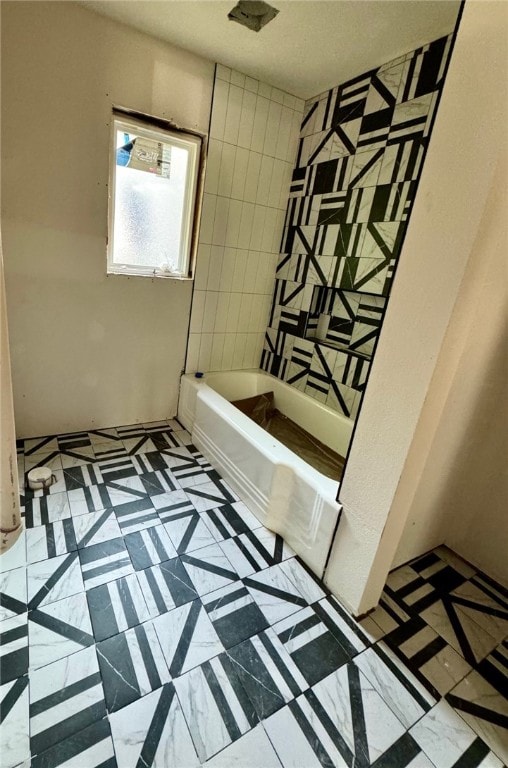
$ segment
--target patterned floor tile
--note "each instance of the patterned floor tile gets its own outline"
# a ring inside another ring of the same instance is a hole
[[[259,724],[253,728],[204,764],[205,768],[235,768],[239,766],[248,766],[252,764],[254,754],[256,763],[264,768],[282,768],[282,765],[262,725]]]
[[[233,538],[228,538],[220,543],[221,548],[235,566],[242,577],[250,575],[282,561],[294,555],[293,551],[284,543],[282,537],[273,533],[262,527],[258,527],[254,530],[248,530],[240,535]],[[215,510],[207,514],[214,515]]]
[[[308,688],[308,683],[280,641],[273,629],[268,629],[230,649],[227,654],[260,719],[268,717],[302,692]]]
[[[44,452],[48,453],[53,451],[57,451],[59,447],[56,436],[48,436],[46,437],[41,437],[32,439],[24,440],[24,453],[26,457],[38,452]]]
[[[307,568],[293,556],[282,561],[280,566],[282,571],[297,588],[299,592],[309,604],[319,601],[327,594],[317,578],[311,574]],[[294,554],[291,549],[288,548],[288,552]]]
[[[146,453],[141,453],[131,456],[132,463],[135,468],[139,476],[148,475],[160,472],[174,488],[172,490],[181,486],[172,471],[171,462],[168,458],[168,451],[154,451]]]
[[[96,462],[79,466],[70,467],[63,470],[63,475],[66,491],[97,485],[104,481],[102,476],[100,462]],[[54,473],[58,476],[58,472]]]
[[[445,643],[441,648],[441,644],[438,640],[439,650],[436,645],[432,648],[436,651],[426,662],[422,657],[414,661],[424,661],[418,668],[421,674],[429,683],[439,694],[444,695],[454,687],[457,682],[467,675],[471,668],[462,656],[449,645]]]
[[[82,592],[84,588],[77,551],[73,551],[65,555],[55,557],[51,559],[28,565],[27,570],[27,588],[28,606],[30,610],[43,606],[69,596]]]
[[[179,446],[163,451],[161,457],[181,486],[191,486],[209,482],[210,478],[208,473],[213,471],[207,460],[199,454],[193,455],[187,447],[179,445]]]
[[[100,473],[100,479],[94,484],[99,484],[100,482],[109,483],[121,482],[128,478],[133,477],[137,474],[133,461],[121,443],[118,443],[114,446],[96,446],[95,453],[96,458],[95,465],[98,473]]]
[[[249,699],[246,695],[227,656],[223,653],[173,681],[199,758],[203,762],[239,738],[257,724],[257,716]]]
[[[175,558],[150,568],[137,572],[137,577],[151,617],[156,616],[198,598],[198,594],[179,558]]]
[[[21,567],[25,567],[27,562],[26,543],[26,538],[27,530],[23,527],[19,534],[19,536],[9,549],[3,552],[1,556],[1,572],[5,574],[7,572]]]
[[[310,687],[352,659],[358,653],[358,649],[353,645],[344,633],[340,633],[340,642],[336,635],[340,632],[337,626],[332,627],[334,632],[330,631],[328,617],[323,610],[326,624],[313,607],[308,606],[274,625],[273,629],[305,679]]]
[[[142,530],[160,524],[160,520],[156,510],[152,504],[150,497],[146,497],[145,499],[127,503],[115,507],[114,509],[121,531],[123,535]]]
[[[467,581],[451,593],[451,597],[455,605],[473,621],[481,626],[491,636],[495,638],[496,644],[508,637],[508,605],[500,598],[493,596],[491,592],[470,581]]]
[[[184,554],[180,558],[191,580],[199,595],[203,596],[232,582],[238,582],[240,578],[217,543],[198,550],[192,554]]]
[[[147,501],[148,495],[139,475],[134,472],[133,474],[118,480],[111,480],[96,487],[105,508],[117,507],[129,503],[134,503],[140,501]]]
[[[503,768],[501,760],[494,755],[482,739],[458,716],[447,702],[442,700],[411,728],[410,733],[421,748],[437,768],[452,768],[452,766],[463,765],[473,768]]]
[[[215,482],[206,482],[196,486],[189,486],[182,482],[181,484],[183,489],[187,494],[197,511],[202,512],[221,506],[228,503],[232,503],[237,500],[229,490],[223,480],[218,480]]]
[[[471,616],[469,611],[456,604],[453,598],[445,598],[421,612],[422,619],[431,627],[450,645],[465,658],[467,662],[473,665],[489,654],[495,647],[499,640],[494,637],[475,621]]]
[[[145,601],[135,574],[127,576],[90,589],[87,593],[87,597],[94,634],[96,641],[101,641],[146,621],[151,617],[146,605]]]
[[[28,640],[28,614],[24,613],[0,622],[0,684],[6,683],[23,676],[28,670],[29,657]]]
[[[157,511],[162,522],[170,520],[173,514],[189,512],[195,511],[194,507],[187,496],[180,488],[175,490],[156,495],[152,497],[152,502]]]
[[[88,486],[72,490],[67,493],[69,503],[72,517],[78,516],[93,512],[100,511],[109,506],[102,497],[97,486]]]
[[[95,458],[94,450],[92,446],[83,447],[74,449],[62,449],[60,454],[62,466],[64,470],[71,467],[80,466],[94,462]]]
[[[357,653],[363,651],[367,645],[367,639],[356,621],[342,608],[338,602],[332,595],[328,596],[314,605],[314,609],[340,644],[348,644],[356,649]]]
[[[98,512],[92,513],[76,517],[72,521],[74,529],[77,546],[78,549],[113,539],[121,536],[121,531],[117,519],[113,510],[106,510]]]
[[[82,450],[91,446],[91,442],[89,437],[88,432],[77,432],[73,433],[70,433],[58,436],[57,440],[59,448],[64,451],[67,450],[73,451],[74,450]]]
[[[95,449],[100,445],[106,446],[109,445],[114,447],[120,440],[118,436],[115,428],[106,428],[90,431],[87,433],[91,444]]]
[[[440,546],[435,549],[434,552],[439,558],[452,567],[467,579],[470,579],[475,576],[477,570],[445,546]]]
[[[136,570],[143,570],[157,564],[164,562],[177,556],[177,552],[171,540],[168,535],[164,526],[160,525],[154,527],[150,527],[146,529],[126,535],[124,540],[128,549],[132,564]]]
[[[119,710],[148,693],[159,688],[171,679],[154,627],[148,622],[98,643],[97,652],[105,694],[106,705],[109,713]]]
[[[480,666],[479,670],[472,671],[447,695],[446,700],[486,743],[491,749],[504,763],[508,765],[508,649],[505,644],[492,653]]]
[[[78,551],[84,583],[87,590],[129,574],[133,572],[133,568],[123,538],[117,538],[109,541],[91,545]]]
[[[0,686],[0,717],[2,737],[2,768],[13,768],[26,760],[30,759],[30,746],[28,725],[29,721],[29,709],[28,678],[26,675]]]
[[[41,452],[35,452],[26,456],[24,463],[24,470],[26,474],[32,469],[44,466],[53,471],[58,469],[62,471],[62,463],[61,454],[58,450],[50,452],[43,451]]]
[[[485,574],[481,573],[477,573],[470,579],[471,583],[481,588],[485,593],[489,595],[501,604],[502,604],[505,609],[508,609],[508,589],[497,583]]]
[[[137,766],[157,767],[170,766],[185,768],[199,768],[200,764],[173,684],[169,683],[109,716],[115,750],[121,768],[137,768]]]
[[[389,596],[385,591],[382,596],[378,606],[366,618],[362,623],[372,634],[373,640],[377,640],[400,627],[410,620],[411,616],[394,601]]]
[[[508,639],[502,643],[485,659],[479,664],[477,668],[481,675],[486,680],[503,695],[508,694]]]
[[[193,552],[207,546],[215,543],[215,539],[197,511],[193,508],[184,510],[180,509],[171,511],[167,510],[159,510],[160,516],[164,523],[165,528],[176,548],[177,553],[181,555],[185,553]]]
[[[223,541],[238,536],[243,533],[248,533],[252,530],[261,529],[261,524],[242,502],[234,502],[204,512],[202,516],[213,535],[216,541]]]
[[[172,474],[169,469],[161,469],[156,471],[144,471],[140,472],[139,477],[146,493],[150,496],[157,496],[161,494],[168,493],[177,490],[180,486]],[[138,457],[138,459],[135,463],[140,467],[141,465],[142,457]]]
[[[381,628],[371,617],[371,615],[369,615],[360,620],[358,623],[367,638],[370,643],[374,643],[378,641],[384,637],[386,633]]]
[[[161,615],[153,620],[153,624],[161,645],[172,678],[175,678],[221,652],[223,647],[212,624],[199,600],[195,600]]]
[[[187,430],[180,429],[174,431],[173,434],[174,437],[179,445],[191,447],[192,445],[192,437]]]
[[[320,725],[326,730],[342,760],[351,765],[353,755],[355,764],[370,766],[382,757],[386,766],[404,766],[420,752],[417,745],[368,681],[353,663],[349,663],[321,681],[289,707],[295,717],[307,722],[307,727]],[[269,728],[267,723],[268,734],[272,736],[274,728]]]
[[[0,621],[4,620],[23,613],[27,612],[27,588],[26,569],[22,567],[0,574]]]
[[[47,767],[112,768],[182,766],[310,768],[315,765],[330,768],[499,768],[506,760],[508,646],[502,642],[508,631],[508,591],[443,546],[391,572],[378,607],[360,622],[355,621],[277,535],[267,530],[212,468],[177,421],[166,421],[21,441],[17,444],[21,486],[31,466],[51,465],[56,482],[44,491],[19,490],[27,531],[3,558],[0,580],[0,641],[3,733],[8,732],[9,768]],[[26,717],[31,719],[31,758],[28,753]]]
[[[330,727],[329,719],[325,719],[324,725],[317,715],[305,697],[291,702],[267,719],[263,724],[269,738],[285,768],[347,768],[354,764],[351,752],[338,731]],[[347,761],[342,757],[344,753],[347,757]]]
[[[152,440],[150,435],[144,431],[134,436],[122,439],[123,446],[129,455],[145,454],[147,453],[156,451],[157,447]]]
[[[94,644],[94,639],[85,593],[79,593],[44,606],[31,610],[28,617],[30,656],[30,669],[36,669],[81,650]]]
[[[116,434],[121,440],[130,438],[131,439],[144,434],[144,428],[142,424],[134,424],[130,425],[124,425],[116,427]]]
[[[77,544],[72,520],[69,518],[64,520],[33,528],[27,529],[26,534],[27,562],[32,563],[51,558],[73,551],[77,549]]]
[[[86,728],[59,742],[33,759],[31,768],[58,768],[58,766],[73,766],[87,768],[117,768],[117,766],[109,724],[107,718],[95,722]]]
[[[95,648],[91,647],[32,672],[30,676],[30,724],[32,756],[41,754],[51,747],[59,745],[91,724],[104,718],[106,714],[103,690]],[[41,760],[40,765],[46,764]]]
[[[365,724],[360,722],[352,748],[349,739],[344,737],[333,716],[329,717],[318,699],[310,691],[277,712],[264,723],[265,728],[272,743],[286,768],[320,768],[324,765],[328,768],[348,768],[353,765],[370,766],[382,768],[436,768],[407,732],[400,737],[374,762],[369,762],[365,749]]]
[[[426,713],[430,710],[435,701],[422,687],[416,679],[404,672],[394,659],[381,649],[377,647],[368,649],[355,657],[354,663],[392,711],[405,728],[409,728]]]
[[[298,590],[283,572],[280,565],[276,565],[246,578],[242,581],[256,601],[268,621],[271,625],[302,608],[307,606],[307,602],[300,594]]]
[[[68,498],[63,482],[60,492],[55,492],[35,498],[26,497],[25,508],[25,523],[27,528],[46,524],[71,517],[71,511]],[[54,485],[49,488],[50,492],[57,487]]]
[[[468,662],[431,627],[430,628],[421,617],[416,616],[395,629],[384,637],[384,641],[425,685],[435,698],[451,689],[471,668]]]
[[[268,627],[268,623],[246,588],[241,584],[234,583],[209,594],[201,600],[221,641],[225,648],[231,648],[246,639],[260,632]]]

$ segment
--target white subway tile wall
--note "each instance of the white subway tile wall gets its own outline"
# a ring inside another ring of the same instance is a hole
[[[304,105],[302,100],[221,65],[217,64],[213,101],[201,227],[200,232],[186,368],[187,372],[252,368],[259,367],[265,332],[267,326],[292,172],[294,166]]]

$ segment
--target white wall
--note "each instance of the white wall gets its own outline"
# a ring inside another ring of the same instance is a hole
[[[2,219],[17,434],[26,436],[161,419],[176,414],[179,375],[184,363],[192,287],[190,282],[106,276],[107,191],[109,124],[113,103],[171,119],[183,126],[208,132],[214,64],[172,47],[84,9],[74,3],[48,2],[3,2],[2,7]]]
[[[187,371],[227,370],[259,367],[271,302],[291,177],[296,153],[303,108],[303,101],[257,80],[218,64],[213,100],[208,162],[190,330]]]
[[[473,248],[492,183],[500,145],[506,140],[506,99],[502,91],[500,73],[504,71],[508,7],[502,3],[470,0],[466,3],[410,223],[363,405],[339,497],[344,508],[326,576],[327,583],[357,615],[375,606],[392,563],[427,458],[442,409],[436,409],[421,419],[431,381],[469,257]]]
[[[507,512],[508,494],[508,345],[506,319],[508,315],[507,257],[508,249],[507,189],[508,157],[505,143],[473,251],[466,272],[432,383],[426,408],[443,403],[440,418],[393,564],[400,564],[443,542],[495,578],[508,585],[508,516]]]

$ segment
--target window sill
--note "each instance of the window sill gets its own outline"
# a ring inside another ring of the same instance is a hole
[[[182,275],[168,273],[156,272],[152,271],[148,272],[130,271],[121,269],[123,270],[108,270],[106,274],[107,277],[116,276],[114,277],[141,278],[158,279],[191,282],[194,280],[194,276]]]

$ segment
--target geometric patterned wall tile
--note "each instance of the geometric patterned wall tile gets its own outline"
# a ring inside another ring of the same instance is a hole
[[[270,330],[263,352],[261,367],[343,413],[356,413],[380,327],[416,188],[416,182],[428,146],[429,134],[450,51],[451,35],[432,42],[334,88],[306,103],[287,208],[269,325]],[[285,347],[287,337],[294,339],[291,349]],[[332,346],[325,356],[326,343]]]
[[[363,296],[360,302],[349,346],[352,350],[371,356],[376,338],[378,337],[385,304],[385,299],[373,296]]]

